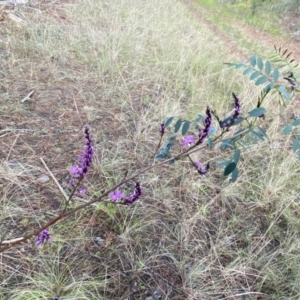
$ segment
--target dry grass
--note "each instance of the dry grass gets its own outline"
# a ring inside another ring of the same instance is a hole
[[[49,175],[38,158],[43,157],[50,169],[65,189],[69,170],[82,148],[81,128],[88,122],[94,136],[96,152],[93,168],[84,182],[89,191],[85,197],[75,197],[74,206],[92,199],[121,179],[127,170],[129,174],[153,162],[153,156],[159,137],[158,129],[160,122],[171,116],[191,119],[204,112],[207,105],[218,109],[220,115],[225,116],[231,108],[230,91],[239,93],[245,112],[255,103],[257,92],[238,71],[228,69],[221,64],[227,61],[238,61],[223,42],[190,15],[181,3],[169,0],[79,1],[75,3],[31,1],[31,8],[19,8],[17,14],[27,20],[27,24],[20,27],[7,19],[1,21],[0,50],[4,56],[0,62],[1,115],[0,136],[1,233],[4,239],[16,238],[56,215],[65,200],[52,180],[44,182],[42,175]],[[244,151],[240,165],[240,179],[231,185],[214,165],[232,154],[216,149],[193,154],[193,158],[213,162],[209,177],[202,178],[190,167],[188,160],[156,169],[138,178],[145,190],[142,199],[131,207],[115,206],[107,201],[85,209],[51,227],[52,242],[37,248],[32,240],[2,254],[0,268],[0,299],[51,299],[58,295],[62,299],[147,299],[194,299],[299,299],[299,186],[297,182],[300,169],[298,160],[280,134],[280,122],[274,122],[269,130],[270,140]],[[37,92],[25,103],[19,102],[32,88]],[[279,149],[270,147],[271,141],[282,141]],[[125,186],[130,193],[133,184]],[[276,117],[276,112],[271,112],[270,117]]]

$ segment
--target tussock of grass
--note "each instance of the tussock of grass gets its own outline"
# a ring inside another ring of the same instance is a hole
[[[6,239],[22,236],[28,228],[32,228],[57,214],[64,200],[57,187],[51,180],[44,184],[37,180],[41,174],[47,174],[38,161],[41,155],[66,191],[68,170],[82,149],[81,127],[86,123],[90,124],[94,137],[96,153],[93,167],[85,182],[89,192],[83,197],[75,196],[72,206],[88,201],[123,178],[126,172],[130,174],[143,167],[153,163],[153,156],[159,137],[159,123],[171,116],[191,119],[204,112],[207,105],[217,109],[222,118],[232,110],[230,93],[234,90],[239,95],[245,112],[254,105],[258,91],[236,70],[227,69],[221,63],[241,60],[228,51],[228,47],[203,25],[189,15],[184,5],[168,0],[133,1],[78,1],[73,3],[32,3],[42,14],[32,10],[20,9],[28,21],[27,25],[18,28],[7,20],[1,31],[1,44],[10,55],[0,63],[5,75],[2,84],[7,91],[3,96],[1,127],[13,129],[1,138],[1,153],[0,176],[2,208],[0,218]],[[281,124],[274,123],[269,131],[270,140],[243,151],[240,167],[241,177],[232,185],[222,177],[222,170],[215,168],[215,164],[228,158],[232,153],[216,148],[191,155],[195,159],[212,162],[210,177],[200,177],[190,166],[188,160],[156,169],[137,178],[142,184],[144,192],[142,199],[131,207],[115,206],[107,201],[85,209],[51,227],[52,242],[37,248],[33,240],[1,255],[0,289],[1,299],[48,299],[58,296],[62,299],[143,299],[157,291],[164,299],[293,299],[299,298],[298,281],[299,207],[297,182],[299,170],[298,161],[278,132]],[[37,91],[32,98],[21,105],[19,101],[32,87]],[[19,162],[24,168],[20,170],[7,167],[11,162]],[[121,188],[126,193],[132,193],[133,182]],[[280,141],[280,148],[270,148],[273,141]],[[274,102],[269,101],[267,107],[274,108]],[[271,111],[267,116],[267,123],[273,116]]]

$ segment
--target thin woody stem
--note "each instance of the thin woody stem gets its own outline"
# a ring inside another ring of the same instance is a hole
[[[110,189],[104,192],[102,195],[95,199],[67,211],[64,209],[59,215],[52,219],[47,222],[39,228],[33,231],[27,235],[22,238],[12,240],[8,245],[6,240],[5,242],[5,246],[0,247],[0,253],[6,251],[6,250],[27,240],[34,236],[38,236],[41,231],[45,229],[54,224],[61,219],[73,214],[78,211],[95,203],[100,201],[103,197],[107,196],[111,192],[112,192],[122,185],[130,181],[136,177],[150,170],[165,164],[169,162],[186,156],[197,151],[206,147],[206,145],[202,145],[201,147],[195,149],[194,146],[172,158],[166,160],[161,162],[154,165],[151,165],[141,170],[129,177],[123,180]],[[238,134],[234,136],[234,138],[243,135],[245,131],[243,131]],[[218,141],[216,143],[221,143],[229,138]]]

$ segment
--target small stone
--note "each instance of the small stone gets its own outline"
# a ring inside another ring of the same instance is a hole
[[[38,181],[42,183],[46,183],[50,181],[50,180],[49,176],[48,176],[44,174],[43,174],[38,177]]]
[[[95,239],[97,244],[101,245],[106,241],[104,239],[100,237],[96,237]]]
[[[152,297],[156,300],[158,300],[162,298],[162,296],[160,292],[156,290],[155,290],[152,295],[154,296]]]

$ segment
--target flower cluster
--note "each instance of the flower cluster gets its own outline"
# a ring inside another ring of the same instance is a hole
[[[42,230],[36,240],[36,244],[37,246],[41,245],[44,241],[49,242],[50,242],[50,233],[46,230]]]
[[[189,147],[195,144],[195,140],[193,135],[187,135],[184,139],[182,143],[180,144],[184,147]]]
[[[136,201],[141,197],[142,193],[142,189],[140,185],[141,184],[137,182],[135,185],[135,188],[134,193],[126,197],[124,195],[119,189],[114,192],[110,193],[109,197],[115,204],[117,201],[118,200],[125,200],[125,203],[129,205]]]
[[[204,175],[208,173],[209,169],[210,165],[209,167],[209,163],[208,162],[205,168],[199,161],[195,161],[194,164],[199,174]]]
[[[135,190],[133,194],[132,194],[127,197],[126,198],[126,202],[129,206],[130,205],[141,197],[142,193],[142,189],[139,183],[137,182],[135,186]]]
[[[72,177],[81,179],[84,178],[86,174],[92,163],[92,161],[94,150],[92,144],[92,136],[89,131],[89,128],[86,126],[84,130],[84,134],[86,139],[86,146],[84,151],[82,155],[80,157],[79,155],[80,166],[76,165],[72,166],[70,170],[70,173]]]
[[[232,95],[234,99],[234,113],[228,121],[223,123],[222,125],[222,129],[226,129],[224,128],[228,127],[234,123],[241,114],[241,106],[239,98],[232,92]]]
[[[165,123],[161,123],[159,131],[162,137],[164,135],[166,126],[165,127]]]
[[[197,145],[201,144],[208,135],[211,127],[212,121],[212,115],[210,110],[209,107],[207,107],[205,120],[204,121],[204,125],[205,125],[204,129],[200,130],[198,136],[199,136],[199,140],[197,141]]]

